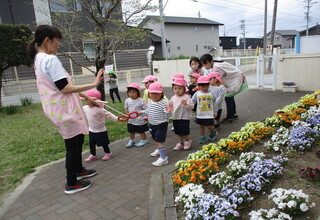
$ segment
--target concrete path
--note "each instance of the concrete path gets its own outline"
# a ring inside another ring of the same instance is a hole
[[[126,149],[127,139],[114,142],[109,146],[115,157],[109,161],[99,160],[89,164],[83,164],[88,168],[96,169],[99,174],[91,178],[93,185],[87,190],[71,195],[65,195],[63,188],[65,177],[64,159],[44,168],[33,178],[22,185],[19,190],[6,200],[0,210],[1,219],[72,219],[134,219],[138,220],[149,219],[164,219],[164,212],[166,204],[166,198],[162,198],[164,184],[159,175],[167,176],[175,169],[174,165],[176,161],[186,158],[188,154],[200,149],[201,145],[197,143],[199,135],[199,128],[191,119],[191,138],[194,144],[189,151],[174,152],[172,148],[176,144],[177,140],[173,132],[168,129],[166,144],[169,160],[169,164],[161,167],[154,167],[150,164],[156,159],[150,157],[150,153],[155,149],[153,142],[149,136],[150,143],[149,147]],[[237,110],[239,119],[229,124],[223,125],[219,131],[218,139],[226,137],[233,131],[237,131],[247,122],[258,121],[270,116],[275,110],[298,100],[305,92],[290,93],[256,90],[248,90],[236,96]],[[170,88],[165,88],[166,96],[171,97],[172,93]],[[97,153],[100,158],[103,156],[100,148]],[[174,216],[166,216],[167,219],[174,219]],[[227,113],[224,109],[222,117]],[[82,157],[88,156],[88,151]]]

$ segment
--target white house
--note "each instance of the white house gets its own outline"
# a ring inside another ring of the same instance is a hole
[[[275,30],[274,41],[274,47],[287,48],[294,48],[295,46],[295,38],[299,33],[298,31],[294,30]],[[271,31],[267,35],[267,46],[271,45],[270,44]]]
[[[166,37],[171,43],[167,43],[168,57],[177,57],[181,55],[188,56],[200,56],[206,53],[212,52],[214,50],[219,48],[219,25],[224,25],[221,23],[203,18],[182,17],[178,17],[164,16],[165,33]],[[152,29],[154,34],[161,36],[161,25],[159,16],[148,16],[138,25],[141,27]]]

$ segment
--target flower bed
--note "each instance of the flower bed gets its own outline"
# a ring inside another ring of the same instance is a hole
[[[184,207],[184,219],[235,219],[241,216],[249,216],[249,206],[254,206],[252,201],[260,197],[277,184],[277,179],[282,177],[285,163],[289,160],[284,155],[291,156],[300,152],[311,151],[318,140],[320,135],[320,112],[319,103],[315,96],[320,94],[320,90],[312,94],[304,96],[297,102],[276,111],[274,115],[262,122],[249,122],[237,132],[232,132],[226,139],[222,139],[216,144],[204,145],[201,150],[189,155],[187,160],[177,162],[178,171],[174,174],[173,179],[176,186],[181,187],[175,201]],[[308,211],[315,204],[306,199],[307,195],[297,189],[283,189],[279,188],[276,192],[299,192],[300,196],[304,195],[303,199],[292,195],[286,203],[282,203],[269,209],[261,209],[250,213],[252,219],[259,215],[263,219],[271,219],[276,216],[280,219],[290,219],[294,216]],[[262,139],[271,136],[271,140],[262,145],[262,150],[266,150],[269,154],[274,154],[273,158],[266,158],[264,153],[250,152]],[[190,184],[197,189],[197,196],[189,197],[193,189]],[[240,159],[230,161],[230,155],[237,155]],[[220,172],[220,164],[229,164]],[[269,198],[276,200],[271,192]],[[280,152],[283,156],[275,156]],[[210,191],[206,189],[216,189]],[[316,171],[320,170],[314,167]],[[209,167],[210,163],[214,164]]]

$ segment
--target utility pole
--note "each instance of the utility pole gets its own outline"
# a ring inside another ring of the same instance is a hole
[[[242,31],[241,35],[242,34],[244,37],[244,41],[243,39],[244,44],[244,48],[242,49],[246,49],[246,45],[245,30],[245,20],[240,20],[240,24],[241,22],[240,27]]]
[[[272,53],[273,51],[274,41],[275,29],[276,25],[277,9],[277,4],[278,0],[274,0],[274,8],[273,12],[272,27],[270,39],[270,44],[272,47]]]
[[[163,57],[167,60],[168,57],[167,56],[166,42],[165,33],[164,19],[163,10],[163,1],[161,0],[159,0],[159,9],[160,13],[161,27],[161,37],[162,47],[162,51]]]
[[[265,5],[264,20],[264,30],[263,45],[263,54],[266,55],[266,44],[267,46],[266,42],[267,38],[266,40],[267,30],[267,0],[265,0]]]
[[[313,4],[318,3],[316,2],[311,2],[314,0],[304,0],[305,4],[306,2],[307,4],[304,8],[308,10],[305,12],[306,17],[305,17],[307,21],[307,23],[306,36],[308,36],[309,32],[308,28],[309,29],[310,16],[310,12],[311,14],[310,10]]]

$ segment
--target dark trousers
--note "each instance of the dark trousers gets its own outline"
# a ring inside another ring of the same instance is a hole
[[[236,113],[236,104],[234,98],[235,97],[225,97],[226,106],[227,110],[227,117],[225,118],[229,119],[233,119],[233,117]]]
[[[121,99],[119,93],[118,88],[113,88],[115,89],[109,89],[109,92],[112,100],[114,103],[114,98],[113,93],[115,93],[120,103],[121,101]]]
[[[77,181],[76,174],[81,172],[83,170],[82,161],[82,146],[84,142],[84,134],[80,134],[76,136],[69,139],[65,139],[66,155],[66,160],[65,165],[67,173],[67,185],[71,186],[75,185]]]

